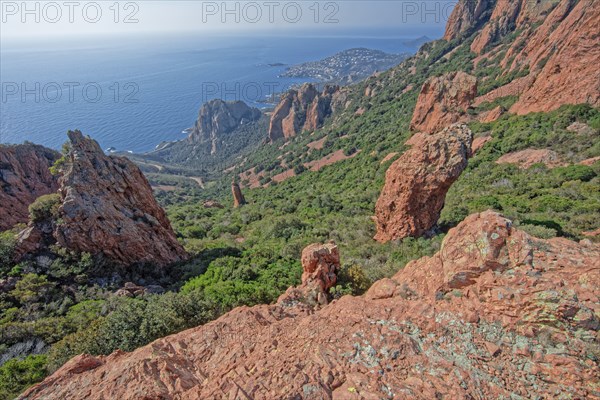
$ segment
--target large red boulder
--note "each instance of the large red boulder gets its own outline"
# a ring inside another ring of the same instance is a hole
[[[340,257],[337,245],[332,242],[324,244],[313,244],[308,246],[303,250],[301,259],[303,268],[302,282],[307,285],[314,282],[324,291],[328,290],[336,284],[337,278],[337,274],[340,268]]]
[[[411,123],[411,130],[431,133],[436,132],[454,123],[461,122],[466,122],[469,118],[467,112],[477,95],[477,78],[460,71],[458,72],[452,72],[439,77],[432,77],[425,82],[418,98]]]
[[[150,264],[159,267],[186,259],[188,255],[178,241],[164,211],[155,200],[152,189],[146,178],[135,164],[126,158],[105,155],[96,141],[82,135],[80,131],[68,132],[71,147],[64,173],[60,180],[60,193],[62,200],[59,210],[59,219],[54,234],[58,244],[71,250],[103,256],[115,263],[123,265],[142,264]]]
[[[302,252],[301,260],[303,269],[302,282],[301,286],[289,288],[284,295],[280,296],[279,303],[301,302],[310,306],[325,305],[328,303],[328,292],[337,282],[337,275],[340,270],[340,257],[337,245],[333,242],[322,244],[318,243],[307,246]]]
[[[472,134],[466,125],[456,124],[432,135],[421,133],[416,134],[406,143],[412,147],[390,166],[386,173],[385,184],[375,207],[377,230],[375,239],[382,242],[401,239],[411,236],[416,237],[422,236],[436,224],[444,205],[445,197],[450,187],[458,178],[467,165],[467,161],[471,154]]]

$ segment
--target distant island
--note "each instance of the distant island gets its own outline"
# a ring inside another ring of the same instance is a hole
[[[344,85],[354,83],[364,79],[376,72],[384,71],[400,63],[412,55],[408,53],[394,54],[386,53],[382,51],[364,48],[354,48],[343,51],[319,61],[308,62],[289,67],[281,76],[283,77],[302,78],[311,78],[322,82],[333,83]]]

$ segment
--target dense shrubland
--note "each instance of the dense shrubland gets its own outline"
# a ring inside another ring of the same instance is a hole
[[[550,113],[537,113],[524,116],[506,116],[491,124],[472,123],[472,128],[476,134],[491,132],[492,138],[471,160],[467,169],[448,193],[441,223],[450,226],[455,225],[469,214],[491,208],[502,212],[522,226],[526,230],[543,237],[564,236],[576,239],[582,238],[582,232],[597,229],[600,218],[600,162],[590,166],[578,165],[580,161],[600,155],[600,112],[588,106],[567,106]],[[527,148],[552,149],[569,165],[550,169],[540,163],[524,170],[515,165],[494,163],[501,155]],[[585,122],[593,129],[588,133],[570,132],[566,128],[574,122]]]

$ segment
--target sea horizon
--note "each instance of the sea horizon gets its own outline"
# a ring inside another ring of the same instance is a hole
[[[392,37],[392,33],[382,30],[378,38],[374,32],[323,35],[299,33],[278,37],[205,34],[194,36],[172,33],[146,36],[130,35],[125,41],[116,36],[88,37],[60,41],[55,37],[32,41],[26,38],[2,42],[2,53],[11,57],[2,57],[2,97],[0,101],[0,143],[20,143],[28,141],[58,149],[66,139],[67,130],[79,129],[97,140],[103,148],[113,147],[119,151],[145,152],[153,150],[160,142],[180,140],[186,136],[185,130],[193,125],[202,104],[211,99],[241,100],[255,107],[265,108],[264,99],[271,94],[283,92],[293,85],[311,80],[303,78],[283,78],[279,76],[288,66],[321,59],[350,48],[363,47],[394,53],[414,53],[417,49],[403,44],[422,35]]]

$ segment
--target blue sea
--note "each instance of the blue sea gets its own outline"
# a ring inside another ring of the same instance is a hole
[[[0,143],[34,142],[53,148],[60,148],[68,130],[78,129],[98,140],[103,148],[113,147],[120,151],[142,152],[151,150],[161,142],[181,139],[186,136],[185,129],[193,125],[201,105],[212,98],[239,99],[258,107],[265,107],[264,97],[273,92],[280,92],[301,80],[277,77],[290,65],[323,58],[348,48],[365,47],[396,53],[417,51],[404,44],[410,37],[322,37],[220,37],[180,35],[163,35],[138,37],[67,40],[38,40],[34,42],[3,42],[0,51],[0,79],[2,86],[0,105]]]

